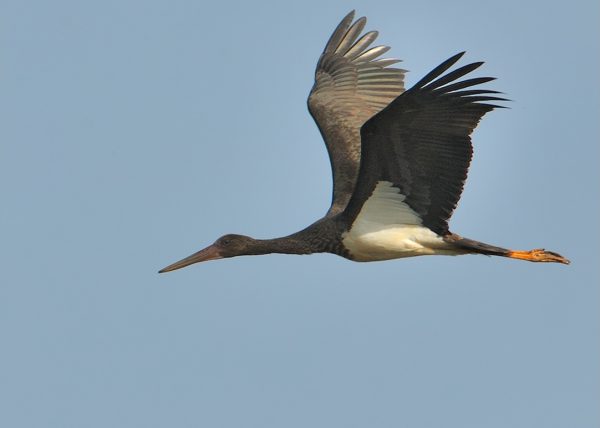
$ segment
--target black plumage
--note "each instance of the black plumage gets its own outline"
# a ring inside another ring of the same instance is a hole
[[[470,135],[484,114],[499,106],[482,101],[502,101],[506,99],[490,95],[496,92],[490,90],[464,91],[460,89],[492,80],[492,78],[480,78],[457,82],[453,85],[443,86],[460,78],[482,65],[480,62],[467,65],[438,78],[443,73],[453,65],[463,56],[464,52],[448,59],[428,74],[409,90],[399,96],[380,112],[366,122],[361,129],[362,157],[358,182],[350,203],[345,213],[347,220],[352,222],[378,181],[388,181],[394,184],[406,198],[406,202],[422,219],[423,225],[440,235],[448,234],[448,221],[461,195],[472,155]]]

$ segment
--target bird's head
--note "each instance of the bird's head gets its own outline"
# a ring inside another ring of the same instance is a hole
[[[179,269],[197,263],[206,261],[245,255],[258,254],[256,251],[258,241],[248,236],[233,234],[228,234],[219,238],[211,245],[187,257],[160,270],[159,273],[167,272]]]

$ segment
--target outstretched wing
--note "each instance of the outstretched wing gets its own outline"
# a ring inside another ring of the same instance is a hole
[[[386,213],[385,218],[395,224],[404,224],[408,220],[427,227],[441,236],[448,233],[448,221],[462,193],[472,155],[471,134],[484,114],[499,106],[486,102],[506,100],[493,95],[498,92],[482,89],[465,89],[494,79],[487,77],[457,80],[479,67],[482,63],[474,63],[459,68],[442,76],[465,52],[452,57],[437,67],[411,88],[398,97],[383,110],[368,121],[361,129],[362,155],[358,184],[345,212],[346,218],[352,225],[366,201],[372,197],[386,199],[378,202],[377,206],[394,212]]]
[[[355,11],[351,11],[340,23],[329,40],[318,62],[315,77],[315,83],[308,99],[309,110],[316,122],[326,143],[331,162],[333,177],[333,193],[332,204],[326,216],[337,214],[344,210],[354,189],[359,169],[361,148],[360,143],[360,129],[367,120],[385,107],[404,90],[403,82],[405,70],[395,69],[388,66],[400,61],[391,59],[377,59],[390,49],[386,46],[369,47],[379,34],[375,31],[370,31],[359,38],[367,19],[363,17],[352,23]]]

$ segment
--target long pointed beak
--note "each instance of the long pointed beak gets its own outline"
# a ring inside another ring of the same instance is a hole
[[[159,273],[163,273],[172,271],[183,268],[196,263],[201,262],[223,258],[218,249],[215,245],[212,245],[187,257],[164,268],[159,271]]]

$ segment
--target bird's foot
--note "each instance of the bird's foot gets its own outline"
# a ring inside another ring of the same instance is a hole
[[[557,253],[549,251],[542,249],[534,249],[530,251],[511,251],[508,253],[508,257],[523,260],[534,262],[553,262],[557,263],[570,264],[569,260]]]

